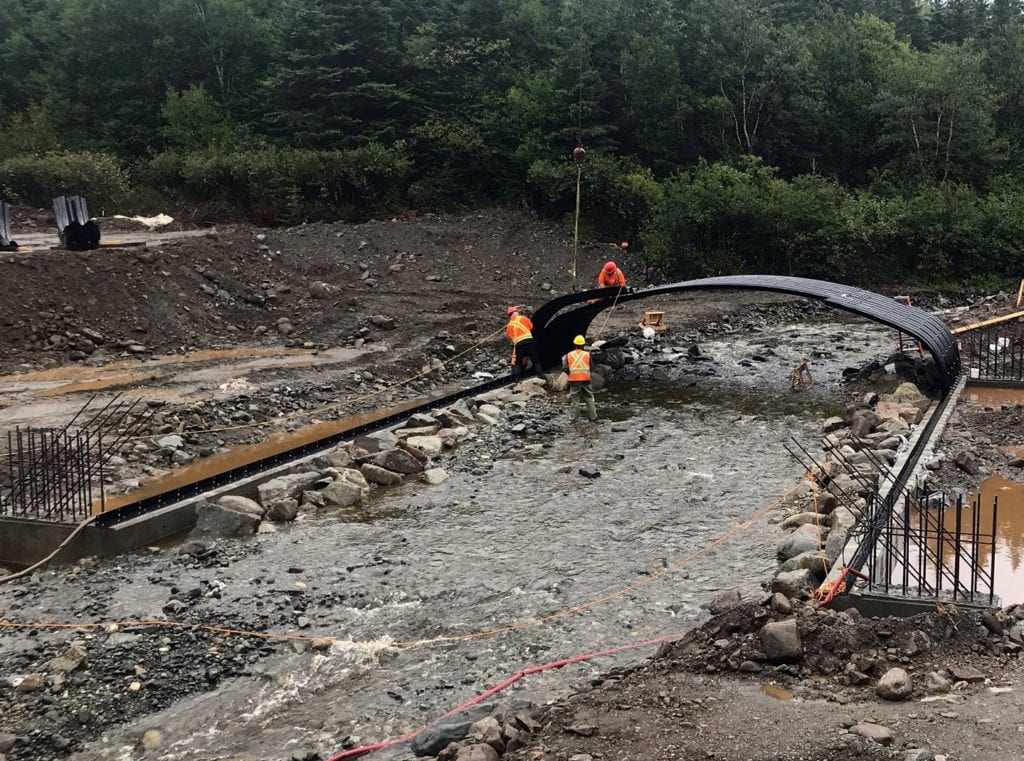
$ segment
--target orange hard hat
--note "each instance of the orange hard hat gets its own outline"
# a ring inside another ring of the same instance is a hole
[[[615,271],[617,267],[614,261],[608,261],[604,266],[604,271],[611,273]]]
[[[520,309],[516,306],[509,306],[508,308],[507,306],[506,314],[510,316],[511,315],[517,313]]]

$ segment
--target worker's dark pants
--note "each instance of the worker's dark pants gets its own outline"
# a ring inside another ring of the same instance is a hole
[[[538,375],[542,372],[541,364],[535,343],[533,339],[526,339],[515,345],[516,363],[512,373],[518,378],[530,374],[532,366],[532,372]]]
[[[588,418],[592,421],[597,421],[597,416],[596,407],[594,394],[591,386],[591,382],[589,381],[570,381],[568,384],[568,394],[570,413],[570,421],[574,422],[578,419],[581,403],[585,405]]]

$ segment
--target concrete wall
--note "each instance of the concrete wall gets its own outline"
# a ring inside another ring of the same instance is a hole
[[[195,501],[169,507],[110,528],[87,527],[52,560],[56,563],[70,562],[86,556],[104,556],[115,555],[145,546],[190,529],[195,525]],[[15,566],[27,566],[42,560],[64,541],[75,530],[75,525],[51,523],[24,519],[2,517],[0,521],[0,563]]]

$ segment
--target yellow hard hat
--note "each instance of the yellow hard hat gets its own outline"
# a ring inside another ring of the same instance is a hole
[[[573,343],[578,346],[584,346],[586,341],[583,335],[578,335],[574,338]]]

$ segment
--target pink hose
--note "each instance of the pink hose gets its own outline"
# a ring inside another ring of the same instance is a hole
[[[519,671],[495,686],[443,714],[438,720],[445,718],[471,707],[504,690],[527,676],[608,655],[672,641],[679,638],[682,634],[671,634],[652,639],[630,643],[529,667]],[[343,751],[329,758],[328,761],[341,761],[410,741],[424,731],[430,725],[426,725],[406,735]]]

